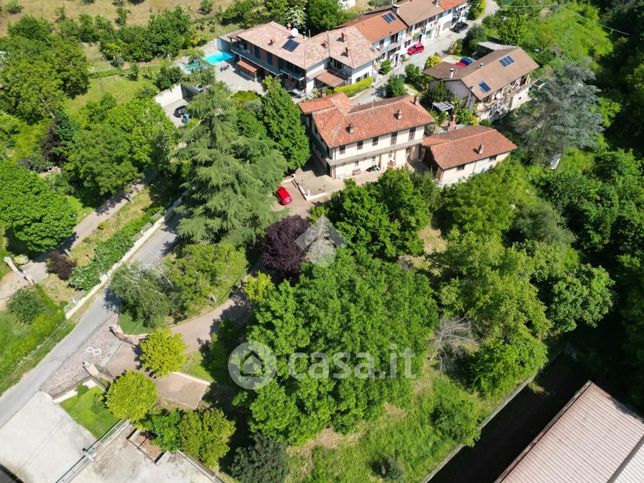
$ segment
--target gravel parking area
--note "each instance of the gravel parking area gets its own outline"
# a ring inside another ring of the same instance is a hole
[[[76,353],[69,357],[44,385],[41,389],[54,397],[67,390],[75,386],[89,375],[82,365],[84,361],[90,362],[99,368],[104,367],[118,349],[121,343],[110,331],[109,327],[116,322],[116,318],[114,317],[109,319],[95,330],[85,341]]]

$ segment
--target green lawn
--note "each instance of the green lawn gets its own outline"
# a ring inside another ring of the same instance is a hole
[[[107,431],[120,420],[112,415],[106,407],[104,403],[104,393],[100,387],[85,388],[87,386],[79,386],[78,394],[75,396],[62,402],[61,407],[67,411],[73,419],[92,433],[97,439],[104,435]]]
[[[138,335],[147,333],[151,330],[144,325],[141,321],[135,320],[129,312],[121,311],[119,323],[124,333],[130,335]]]
[[[431,414],[435,393],[432,388],[434,379],[443,376],[430,368],[416,383],[417,391],[410,408],[404,410],[390,407],[386,409],[385,414],[374,421],[361,423],[354,432],[348,435],[342,435],[327,431],[315,441],[300,448],[289,449],[291,471],[290,480],[295,482],[306,481],[359,482],[368,481],[376,481],[373,470],[383,458],[392,458],[399,462],[404,472],[403,481],[415,482],[420,481],[452,451],[457,443],[439,433],[432,425]],[[475,399],[484,416],[491,413],[498,401]]]
[[[132,81],[125,77],[117,75],[108,77],[91,79],[89,89],[87,93],[72,99],[68,99],[65,106],[71,113],[78,113],[82,107],[88,103],[97,101],[105,94],[110,94],[114,96],[119,103],[126,102],[134,98],[137,92],[142,88],[148,86],[157,89],[151,80],[142,77],[149,69],[152,75],[156,69],[152,68],[141,68],[141,75],[137,81]]]
[[[181,372],[210,382],[214,381],[213,377],[203,365],[203,356],[201,352],[197,350],[197,352],[190,354],[186,362],[182,367]]]

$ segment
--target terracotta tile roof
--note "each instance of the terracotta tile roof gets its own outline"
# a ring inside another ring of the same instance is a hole
[[[611,481],[622,483],[641,481],[644,474],[644,420],[593,383],[588,382],[496,481],[508,483],[538,482],[543,483],[595,483]]]
[[[304,114],[310,114],[317,111],[331,108],[335,108],[345,113],[350,111],[353,107],[353,104],[349,98],[343,92],[309,100],[301,101],[298,105]]]
[[[436,5],[433,0],[409,0],[398,4],[398,15],[406,24],[410,26],[436,16],[444,11],[442,7]]]
[[[393,9],[384,9],[375,12],[362,15],[344,25],[347,26],[353,26],[359,30],[366,39],[373,43],[381,40],[407,29],[407,25],[400,19]],[[395,21],[388,23],[385,19],[385,15],[392,15]]]
[[[409,95],[384,100],[368,104],[354,106],[344,93],[327,97],[303,102],[298,105],[305,114],[310,114],[323,141],[332,148],[415,127],[423,127],[434,120],[425,109]]]
[[[322,33],[310,38],[299,34],[295,37],[291,37],[291,31],[286,27],[274,22],[269,22],[238,32],[230,37],[242,39],[294,65],[306,70],[331,57],[352,68],[360,67],[377,58],[379,54],[372,46],[370,42],[354,27],[350,26]],[[289,49],[285,47],[290,40],[294,48]]]
[[[425,137],[422,144],[428,148],[435,162],[443,169],[449,169],[493,156],[513,151],[517,146],[495,129],[482,126],[469,126],[457,130]],[[483,146],[483,151],[479,152],[480,146]]]
[[[540,66],[520,47],[513,47],[508,49],[502,49],[494,51],[464,67],[458,67],[457,65],[444,62],[424,71],[428,75],[441,80],[461,80],[470,91],[480,100],[490,96],[507,85],[530,73]],[[500,60],[509,55],[514,61],[506,66],[502,65]],[[480,84],[483,81],[490,89],[485,92]],[[448,72],[454,67],[454,76],[450,79]]]
[[[446,11],[450,10],[462,4],[464,4],[469,0],[440,0],[439,5]]]
[[[330,87],[336,87],[341,85],[344,81],[342,78],[325,69],[319,74],[315,77],[317,80]]]

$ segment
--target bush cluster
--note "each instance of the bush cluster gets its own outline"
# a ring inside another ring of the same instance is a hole
[[[370,87],[373,83],[374,79],[370,76],[362,80],[350,85],[342,86],[335,88],[334,91],[336,93],[343,92],[349,97],[354,96]]]

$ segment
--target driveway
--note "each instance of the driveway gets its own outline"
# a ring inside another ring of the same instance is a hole
[[[5,392],[0,399],[0,428],[30,400],[39,389],[69,357],[84,349],[83,344],[96,329],[116,314],[116,308],[113,300],[109,298],[107,290],[103,290],[88,306],[74,329],[40,361],[38,365],[30,371],[14,386]],[[150,238],[130,260],[140,262],[143,266],[153,266],[171,249],[178,239],[176,232],[177,219],[175,218],[156,232]]]
[[[63,475],[82,455],[82,449],[93,443],[95,439],[88,431],[79,425],[58,405],[54,403],[49,395],[38,390],[16,415],[0,429],[0,463],[25,482],[53,482]]]

